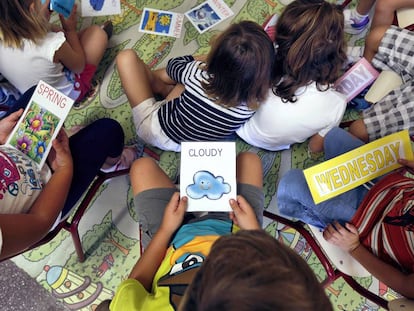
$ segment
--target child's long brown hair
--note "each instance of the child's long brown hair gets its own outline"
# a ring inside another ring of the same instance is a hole
[[[254,22],[250,21],[244,21],[232,25],[217,37],[211,50],[207,57],[206,64],[206,68],[208,75],[207,81],[202,83],[204,89],[209,97],[214,99],[217,103],[229,107],[233,107],[245,102],[251,108],[257,108],[257,105],[267,97],[268,91],[271,85],[272,73],[274,61],[274,48],[270,39],[261,26]]]
[[[48,22],[36,12],[31,12],[30,7],[32,3],[36,6],[33,0],[0,0],[0,41],[4,46],[16,48],[21,48],[23,39],[27,39],[36,42],[44,38],[48,31]]]
[[[344,32],[344,19],[342,9],[337,5],[321,0],[297,0],[287,5],[276,24],[276,37],[275,42],[277,47],[275,69],[275,81],[274,92],[284,100],[294,102],[296,89],[315,81],[319,90],[327,89],[339,76],[343,65],[346,59]]]

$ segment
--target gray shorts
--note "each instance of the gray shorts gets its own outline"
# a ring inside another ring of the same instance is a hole
[[[144,191],[136,195],[134,199],[141,228],[141,240],[144,247],[145,248],[160,226],[163,217],[165,206],[169,203],[171,196],[179,190],[175,188],[157,188]],[[264,194],[262,190],[250,184],[237,184],[237,193],[243,196],[254,209],[259,222],[262,226],[264,201]],[[228,213],[213,212],[215,213],[209,213],[210,218],[213,214],[215,218],[228,219]],[[184,222],[188,221],[193,217],[192,213],[187,213]]]
[[[403,81],[402,85],[392,91],[382,99],[363,112],[363,120],[366,126],[370,141],[405,129],[409,129],[410,135],[414,135],[414,99],[413,95],[414,91],[414,32],[399,28],[395,26],[391,26],[386,32],[382,39],[377,53],[372,62],[375,67],[381,70],[391,70],[400,75]]]

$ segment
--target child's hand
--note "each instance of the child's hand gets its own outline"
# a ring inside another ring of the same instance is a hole
[[[50,8],[50,0],[44,0],[46,1],[42,2],[40,9],[39,14],[44,17],[46,21],[48,21],[50,20],[51,12],[49,8]]]
[[[412,160],[402,159],[398,159],[398,163],[402,164],[401,165],[409,167],[409,168],[414,169],[414,161]]]
[[[67,135],[65,131],[61,129],[56,138],[52,143],[52,148],[49,154],[48,158],[48,162],[52,170],[55,171],[62,169],[68,169],[73,170],[73,163],[71,154],[69,146],[69,140]]]
[[[351,252],[357,248],[360,244],[359,238],[359,234],[357,228],[353,225],[347,222],[344,227],[337,222],[332,223],[334,224],[329,224],[325,229],[323,233],[324,238],[329,242],[339,247],[345,251]]]
[[[5,144],[6,141],[8,137],[12,131],[23,112],[23,109],[22,109],[10,114],[10,115],[0,121],[0,145]]]
[[[59,14],[59,18],[61,22],[63,30],[66,32],[76,32],[77,20],[77,4],[75,3],[73,7],[72,11],[69,17],[66,20],[62,14]]]
[[[260,229],[260,226],[257,220],[256,215],[253,209],[250,205],[245,198],[240,195],[237,196],[237,201],[231,198],[229,202],[233,212],[230,213],[230,219],[237,225],[242,229],[251,230]]]
[[[180,199],[180,196],[179,192],[175,192],[172,196],[170,200],[165,209],[163,219],[160,228],[162,231],[170,235],[171,235],[181,226],[187,207],[187,202],[189,200],[185,196]]]

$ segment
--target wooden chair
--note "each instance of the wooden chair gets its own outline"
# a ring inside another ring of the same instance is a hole
[[[129,174],[129,168],[107,173],[100,171],[86,192],[78,205],[74,209],[72,215],[62,220],[43,238],[41,240],[22,251],[19,254],[43,245],[49,242],[63,229],[69,232],[71,235],[78,258],[81,263],[85,260],[85,254],[82,245],[81,238],[79,232],[79,224],[84,214],[90,205],[90,204],[95,197],[103,183],[110,179]],[[144,149],[144,153],[158,160],[159,160],[158,154],[146,147]],[[2,259],[4,260],[8,259],[17,255],[17,254],[8,258]]]

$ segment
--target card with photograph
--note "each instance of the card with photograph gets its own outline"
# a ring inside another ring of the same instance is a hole
[[[139,28],[141,32],[175,37],[178,38],[180,37],[184,18],[184,14],[177,13],[168,11],[164,11],[155,9],[144,8],[141,21]]]
[[[216,25],[234,14],[224,1],[220,0],[208,0],[193,8],[185,14],[190,21],[197,30],[202,33],[210,29]]]

